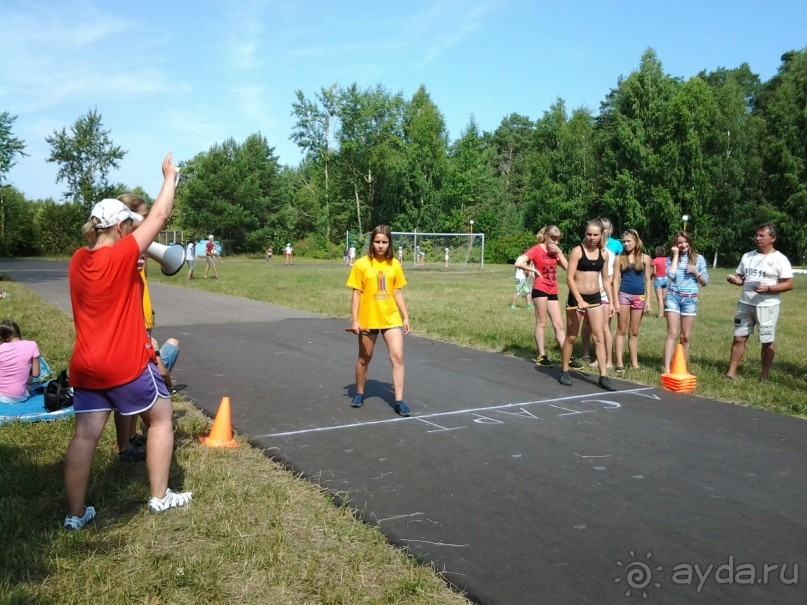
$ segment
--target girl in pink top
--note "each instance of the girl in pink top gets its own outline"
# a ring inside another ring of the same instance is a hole
[[[664,246],[657,246],[654,250],[654,258],[651,263],[653,268],[653,284],[657,299],[658,307],[658,317],[664,317],[664,301],[667,289],[667,282],[666,265],[667,261],[666,250]]]
[[[10,404],[24,401],[29,398],[28,385],[31,379],[40,376],[40,354],[36,342],[22,339],[19,326],[13,320],[5,319],[0,325],[0,403]]]

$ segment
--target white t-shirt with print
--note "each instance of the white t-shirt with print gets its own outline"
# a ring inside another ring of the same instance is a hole
[[[780,295],[776,293],[758,293],[754,290],[759,286],[775,286],[781,279],[793,279],[792,267],[786,256],[775,250],[765,255],[755,250],[744,254],[735,272],[738,275],[744,277],[743,291],[739,302],[754,306],[766,307],[780,304]]]

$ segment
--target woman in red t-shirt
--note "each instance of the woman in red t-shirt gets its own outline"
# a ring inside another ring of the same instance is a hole
[[[545,345],[545,327],[548,316],[551,320],[559,348],[565,340],[565,332],[563,318],[558,299],[557,265],[566,270],[567,260],[559,246],[562,236],[558,226],[548,225],[540,230],[536,235],[537,244],[527,251],[525,255],[532,265],[526,262],[517,262],[515,267],[535,274],[535,279],[531,295],[535,312],[535,340],[538,354],[536,365],[549,368],[553,365],[546,354]]]
[[[74,389],[74,408],[76,412],[76,429],[65,458],[65,481],[68,511],[63,527],[68,530],[80,530],[96,516],[95,509],[85,504],[93,456],[110,412],[117,409],[125,416],[140,414],[148,426],[147,457],[151,496],[148,509],[154,514],[185,505],[191,500],[191,492],[176,493],[168,489],[168,476],[173,450],[172,408],[169,395],[155,363],[154,351],[144,326],[143,305],[143,283],[137,269],[138,258],[154,240],[171,214],[177,172],[170,155],[161,163],[164,180],[160,193],[151,210],[138,229],[134,231],[134,221],[141,218],[119,200],[105,199],[94,205],[88,222],[82,227],[90,247],[79,249],[72,257],[68,272],[72,307],[76,332],[76,340],[70,363],[70,382]]]

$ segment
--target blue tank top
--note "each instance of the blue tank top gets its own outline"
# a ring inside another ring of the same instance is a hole
[[[630,263],[629,268],[620,271],[621,275],[620,292],[631,295],[646,295],[645,290],[644,271],[640,272],[636,270],[636,263]],[[644,270],[647,270],[648,266],[644,266]]]

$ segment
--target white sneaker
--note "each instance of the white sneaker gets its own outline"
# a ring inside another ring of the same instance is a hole
[[[86,506],[84,514],[80,517],[71,515],[66,516],[63,525],[64,529],[70,531],[76,531],[83,528],[96,517],[96,512],[93,506]]]
[[[162,500],[152,496],[149,501],[149,509],[152,514],[156,514],[164,512],[170,509],[183,507],[191,501],[192,497],[192,492],[185,492],[177,493],[167,488],[165,497]]]

